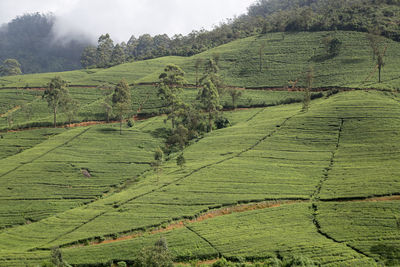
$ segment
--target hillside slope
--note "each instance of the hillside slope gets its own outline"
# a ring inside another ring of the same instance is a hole
[[[365,33],[337,31],[338,32],[328,32],[272,33],[241,39],[188,58],[180,57],[167,57],[119,65],[108,69],[83,70],[68,72],[5,77],[0,78],[0,87],[42,87],[54,76],[59,75],[74,85],[98,85],[104,83],[115,83],[124,78],[130,83],[156,82],[164,66],[171,63],[181,66],[185,71],[189,82],[194,84],[196,79],[195,60],[199,58],[204,60],[218,53],[221,72],[227,85],[243,87],[284,87],[289,86],[289,81],[298,81],[298,86],[304,86],[306,73],[311,66],[314,70],[314,87],[384,88],[389,89],[398,89],[400,82],[399,70],[400,44],[387,39],[388,46],[385,58],[385,66],[383,70],[383,83],[378,84],[377,73],[374,69],[376,64],[372,56],[372,51]],[[326,53],[323,43],[324,38],[331,36],[343,42],[338,56],[325,59]],[[261,52],[261,72],[260,69],[260,48]],[[198,73],[202,74],[202,68]]]
[[[398,232],[399,202],[387,199],[385,203],[369,202],[355,203],[364,199],[400,194],[400,181],[397,174],[399,158],[399,127],[398,118],[400,114],[399,98],[392,93],[351,91],[314,101],[308,113],[301,112],[301,106],[297,104],[233,112],[229,115],[235,124],[231,127],[213,132],[184,150],[187,165],[182,169],[178,168],[173,160],[164,163],[162,173],[148,172],[119,192],[112,193],[92,203],[47,218],[40,221],[0,231],[0,265],[5,266],[10,262],[31,258],[33,262],[47,257],[43,251],[55,246],[63,246],[66,257],[72,264],[100,264],[112,260],[132,260],[141,247],[151,243],[160,236],[155,229],[161,226],[167,227],[162,231],[176,260],[195,258],[214,258],[218,255],[233,258],[239,256],[249,260],[304,254],[323,265],[351,265],[374,266],[376,262],[388,260],[379,248],[389,246],[398,251],[400,242]],[[233,214],[223,213],[217,218],[207,217],[202,221],[187,221],[210,211],[217,211],[223,207],[234,208],[239,203],[260,204],[259,211],[244,210]],[[101,143],[101,134],[109,140],[119,134],[97,125],[82,136]],[[163,119],[156,118],[137,125],[131,131],[136,135],[140,132],[150,134],[158,128]],[[67,144],[57,148],[56,153],[74,159],[74,148]],[[89,169],[95,173],[103,167],[87,162],[78,162],[76,167]],[[113,238],[130,234],[126,239],[99,245],[89,243]],[[168,227],[170,222],[180,222],[180,227]],[[84,247],[68,248],[77,243],[89,245]],[[17,176],[7,178],[8,183],[19,180]],[[64,177],[53,177],[55,183],[64,181]],[[50,141],[55,142],[65,134],[61,133]],[[20,167],[17,171],[29,172],[30,168]],[[363,220],[353,214],[363,213]],[[271,201],[277,205],[260,205]],[[386,230],[375,231],[384,225]],[[67,132],[70,136],[76,132]]]

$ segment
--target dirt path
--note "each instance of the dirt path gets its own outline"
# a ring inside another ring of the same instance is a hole
[[[183,228],[193,223],[199,222],[217,217],[223,216],[235,213],[247,212],[248,211],[265,209],[279,207],[283,205],[291,205],[301,203],[306,203],[312,200],[281,200],[279,201],[264,201],[255,203],[235,205],[205,212],[194,219],[189,219],[177,221],[170,224],[165,227],[159,228],[161,227],[155,228],[145,232],[139,232],[128,235],[121,236],[115,239],[107,239],[103,241],[95,241],[88,244],[91,245],[95,245],[106,244],[128,240],[140,237],[147,233],[152,235],[166,232],[177,229]],[[400,195],[396,195],[394,196],[372,197],[371,198],[351,200],[341,201],[337,202],[375,202],[396,201],[400,201]],[[80,247],[85,245],[74,245],[69,247],[67,248]],[[211,260],[212,263],[217,260]]]
[[[5,113],[4,114],[0,114],[0,118],[6,117],[10,114],[20,109],[22,107],[18,106],[15,106],[15,107],[9,110]]]
[[[108,121],[110,122],[104,121],[87,121],[85,122],[75,123],[60,125],[56,126],[56,128],[68,128],[83,127],[88,126],[99,125],[112,124],[119,123],[119,121]],[[54,127],[46,126],[42,126],[44,127],[39,127],[23,128],[12,130],[8,130],[3,132],[16,132],[33,130],[49,128],[53,128]],[[152,116],[146,117],[134,116],[132,119],[135,121],[141,121],[152,118]],[[122,122],[126,123],[128,119],[126,119]],[[1,134],[2,132],[3,131],[0,131]]]
[[[226,207],[219,209],[206,212],[200,215],[194,219],[181,220],[177,222],[172,223],[165,227],[161,228],[156,228],[151,230],[147,232],[140,232],[129,235],[122,236],[118,238],[114,239],[109,239],[99,242],[100,241],[91,242],[90,245],[94,245],[105,244],[123,241],[133,239],[142,236],[147,233],[152,234],[157,234],[177,229],[186,227],[185,225],[203,221],[217,217],[228,215],[234,213],[247,212],[245,211],[258,210],[279,207],[283,205],[293,204],[297,203],[308,202],[304,200],[288,200],[286,201],[265,201],[256,203],[244,204]],[[75,245],[70,247],[76,247]]]

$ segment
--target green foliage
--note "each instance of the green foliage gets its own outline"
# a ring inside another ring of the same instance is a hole
[[[216,114],[222,107],[220,104],[220,99],[217,87],[215,85],[212,81],[211,78],[207,78],[202,81],[202,86],[199,90],[199,92],[197,98],[201,104],[202,109],[207,113],[208,113],[208,131],[212,131],[213,120],[214,120]]]
[[[230,120],[223,116],[218,116],[216,120],[215,119],[215,124],[217,129],[222,129],[227,127],[231,125]]]
[[[132,128],[134,125],[134,120],[133,119],[129,119],[127,122],[127,126],[130,128]]]
[[[159,147],[155,150],[154,155],[154,161],[153,165],[157,167],[161,166],[164,160],[164,154],[161,148]]]
[[[121,64],[125,62],[126,58],[124,50],[121,46],[122,45],[116,44],[113,49],[113,51],[111,57],[111,65],[116,65]]]
[[[177,158],[176,160],[177,166],[181,167],[179,168],[184,168],[185,164],[186,164],[186,160],[183,153],[181,153]]]
[[[291,257],[287,257],[283,260],[282,265],[284,267],[316,267],[321,265],[314,261],[309,258],[302,256],[289,256]]]
[[[59,267],[63,267],[64,265],[62,254],[62,253],[59,247],[53,247],[51,250],[51,263],[55,266]]]
[[[48,104],[48,106],[53,112],[54,119],[54,123],[53,126],[56,127],[56,122],[57,112],[59,107],[64,107],[68,106],[68,103],[71,103],[71,99],[69,95],[69,92],[66,86],[67,86],[67,82],[66,81],[61,79],[61,77],[57,76],[51,80],[48,85],[42,97],[42,98],[46,100]]]
[[[57,17],[50,13],[43,14],[39,13],[32,13],[19,16],[7,23],[0,25],[0,58],[2,61],[8,58],[15,58],[21,65],[22,73],[32,73],[53,72],[71,70],[80,68],[79,60],[83,50],[89,43],[87,38],[74,38],[72,42],[68,36],[62,40],[56,38],[57,30],[54,26]]]
[[[159,79],[158,94],[162,101],[164,101],[166,106],[170,107],[169,115],[168,118],[171,119],[172,127],[173,129],[176,125],[175,121],[176,121],[177,114],[179,110],[183,104],[180,96],[183,90],[183,84],[187,83],[184,77],[185,74],[181,68],[175,65],[168,65],[164,68],[164,72],[160,74]]]
[[[243,95],[241,91],[234,89],[230,89],[228,92],[232,99],[232,105],[235,110],[237,107],[237,100]]]
[[[134,266],[135,267],[171,267],[173,266],[173,262],[170,255],[165,239],[160,239],[155,243],[153,247],[151,247],[143,248],[142,250],[135,261]]]
[[[373,57],[374,61],[376,58],[376,66],[373,71],[374,73],[377,68],[379,72],[378,75],[378,82],[381,83],[381,76],[382,68],[384,67],[385,63],[384,64],[384,59],[386,52],[388,46],[385,40],[385,39],[378,35],[380,33],[372,32],[368,34],[368,39],[370,43],[370,45],[373,51]]]
[[[339,55],[341,47],[342,47],[342,43],[338,38],[334,38],[330,36],[327,37],[323,40],[325,47],[327,53],[329,57],[334,57],[338,55]]]
[[[111,39],[109,34],[104,34],[99,37],[96,55],[96,66],[100,68],[105,68],[111,66],[112,54],[113,54],[114,46],[112,39]]]
[[[112,96],[113,110],[116,114],[120,122],[120,134],[122,134],[122,122],[124,118],[125,117],[129,115],[132,109],[131,91],[130,90],[129,86],[125,80],[121,80],[115,87],[114,92]],[[107,111],[107,106],[106,109]]]
[[[20,63],[15,59],[7,59],[3,61],[3,66],[0,66],[0,76],[3,76],[18,75],[22,74],[20,67],[21,67]]]
[[[306,77],[306,87],[304,90],[304,94],[303,105],[302,110],[306,112],[308,111],[311,101],[311,92],[314,76],[314,71],[312,67],[310,67],[307,72]]]
[[[179,124],[173,131],[171,135],[168,138],[166,143],[170,146],[175,146],[182,150],[188,142],[189,138],[189,132],[187,128],[181,124]]]
[[[97,61],[97,51],[96,47],[92,46],[89,46],[85,48],[82,53],[80,62],[82,67],[85,68],[92,68],[96,67]]]
[[[117,267],[127,267],[127,264],[123,261],[121,261],[117,263]]]

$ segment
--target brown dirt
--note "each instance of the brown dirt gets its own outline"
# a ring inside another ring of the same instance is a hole
[[[185,224],[189,224],[206,220],[234,213],[243,212],[255,210],[278,207],[282,205],[289,204],[299,203],[304,201],[272,201],[268,202],[264,202],[238,205],[224,208],[207,212],[201,215],[194,219],[190,220],[183,220],[170,224],[166,227],[154,229],[147,233],[153,234],[157,234],[181,228],[185,227]],[[127,240],[136,238],[142,236],[145,232],[141,232],[128,235],[124,236],[114,239],[110,239],[100,242],[96,241],[89,244],[94,245],[105,244]]]
[[[396,195],[394,196],[389,196],[379,197],[369,198],[362,200],[354,200],[354,202],[377,202],[394,201],[400,201],[400,195]]]
[[[289,201],[266,201],[258,203],[243,204],[234,206],[227,207],[215,210],[209,211],[201,215],[194,219],[188,220],[183,220],[169,224],[168,226],[161,228],[157,228],[152,230],[146,233],[157,234],[181,228],[185,227],[185,224],[189,224],[199,222],[221,216],[229,215],[229,214],[263,209],[279,207],[283,205],[288,205],[298,203],[307,202],[307,200],[291,200]],[[105,244],[127,240],[135,238],[142,236],[145,232],[140,232],[129,235],[125,235],[115,239],[109,239],[102,242],[96,241],[89,244],[91,245]],[[373,202],[396,201],[400,201],[400,195],[398,196],[392,196],[378,197],[370,198],[362,200],[353,200],[350,202]],[[207,261],[203,262],[200,262],[200,264],[207,264]],[[217,260],[212,260],[211,263],[215,262]]]
[[[110,124],[119,123],[119,121],[108,121],[110,122],[104,121],[85,121],[87,122],[74,123],[57,126],[55,127],[58,128],[67,128],[82,127],[96,125]],[[44,126],[42,127],[35,127],[19,129],[11,130],[7,130],[7,132],[16,132],[32,130],[47,128],[54,128],[51,126]],[[135,116],[133,117],[134,121],[142,121],[147,119],[149,118],[147,118]],[[122,121],[124,122],[128,121],[126,120]],[[0,117],[1,119],[1,115]]]
[[[20,106],[16,106],[14,107],[6,112],[7,113],[1,114],[0,113],[0,118],[6,117],[9,113],[12,113],[20,109],[22,107]]]

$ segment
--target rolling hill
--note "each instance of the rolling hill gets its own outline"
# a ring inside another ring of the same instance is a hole
[[[180,170],[173,160],[165,162],[161,173],[155,173],[149,166],[151,154],[143,152],[157,145],[157,139],[149,138],[162,124],[162,118],[155,118],[138,123],[121,137],[112,125],[83,127],[62,132],[23,152],[1,160],[3,185],[2,206],[13,208],[2,211],[1,223],[13,226],[0,231],[0,265],[8,266],[11,262],[25,261],[32,263],[41,261],[49,256],[44,252],[54,246],[61,246],[67,261],[73,265],[105,264],[111,260],[132,261],[142,247],[153,242],[161,236],[165,237],[176,260],[209,259],[221,256],[234,260],[237,256],[249,260],[258,260],[302,254],[323,265],[374,266],[378,261],[387,260],[379,248],[388,246],[397,252],[399,248],[398,230],[399,202],[390,196],[399,194],[400,182],[396,171],[398,163],[399,99],[397,94],[372,91],[352,91],[313,101],[309,112],[302,112],[300,104],[295,104],[232,112],[228,115],[235,124],[231,127],[213,132],[185,149],[186,167]],[[110,182],[117,185],[95,201],[86,201],[91,194],[110,186]],[[92,178],[82,176],[81,169],[91,170]],[[108,147],[98,145],[108,139]],[[51,209],[58,206],[66,212]],[[249,202],[248,207],[239,207]]]
[[[167,64],[175,64],[181,66],[186,73],[188,82],[194,85],[196,78],[195,61],[198,57],[204,60],[218,54],[221,73],[227,85],[242,87],[289,87],[289,81],[298,81],[299,86],[305,86],[305,73],[310,67],[314,67],[314,87],[380,88],[393,89],[399,89],[398,61],[400,48],[398,42],[386,39],[388,46],[385,59],[385,65],[383,73],[383,83],[379,84],[377,80],[377,72],[373,72],[376,64],[373,59],[372,50],[367,39],[367,33],[338,31],[329,32],[270,33],[238,40],[221,46],[191,57],[168,57],[123,64],[107,69],[98,69],[82,70],[59,73],[33,74],[21,76],[0,77],[0,87],[6,88],[41,87],[45,86],[51,78],[58,75],[65,79],[73,85],[98,85],[104,83],[110,83],[115,84],[123,78],[133,84],[157,82],[159,75]],[[324,59],[326,52],[323,43],[324,38],[330,37],[338,39],[342,44],[339,55],[332,58]],[[259,49],[265,45],[261,52],[262,58],[262,66],[260,71]],[[204,71],[200,69],[200,75]],[[315,60],[319,58],[323,60]]]
[[[400,178],[398,174],[400,153],[400,108],[399,43],[386,39],[387,48],[382,83],[378,83],[372,51],[365,33],[337,31],[331,32],[268,33],[238,40],[191,57],[167,57],[119,65],[108,69],[98,69],[4,77],[0,78],[0,219],[0,266],[35,266],[50,259],[52,247],[60,247],[65,260],[74,266],[109,266],[111,261],[133,263],[143,247],[150,246],[162,237],[167,241],[169,250],[175,263],[224,258],[236,262],[263,262],[274,266],[294,257],[304,257],[317,266],[364,266],[395,265],[400,262]],[[195,103],[197,94],[195,60],[205,60],[216,55],[219,59],[220,72],[227,86],[244,94],[238,101],[239,109],[232,109],[230,95],[222,95],[223,114],[230,122],[229,127],[213,131],[193,140],[182,151],[187,162],[184,167],[177,166],[176,159],[181,153],[170,153],[159,169],[154,168],[154,151],[164,143],[169,126],[163,113],[164,104],[157,95],[156,82],[165,65],[173,63],[184,68],[188,83],[182,95],[183,102]],[[124,78],[131,84],[132,108],[137,114],[133,127],[123,126],[123,134],[118,133],[119,124],[105,121],[103,103],[107,93],[104,84],[115,84]],[[71,96],[81,104],[71,126],[65,113],[59,113],[59,128],[50,129],[52,116],[41,96],[46,83],[57,74],[68,81]],[[302,109],[306,72],[313,67],[313,98],[308,111]],[[326,37],[336,38],[343,44],[337,56],[328,57],[323,43]],[[297,86],[290,89],[290,83],[295,81]]]

